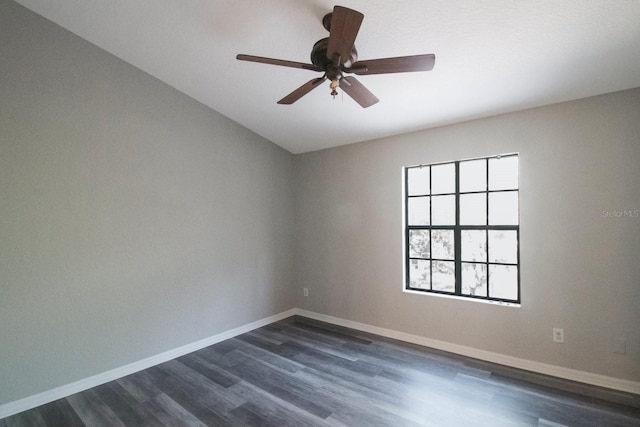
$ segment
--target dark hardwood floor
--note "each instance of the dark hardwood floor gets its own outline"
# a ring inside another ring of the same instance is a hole
[[[640,426],[640,396],[591,387],[487,363],[388,339],[300,317],[292,317],[171,361],[25,412],[0,420],[0,427],[27,426],[318,426]]]

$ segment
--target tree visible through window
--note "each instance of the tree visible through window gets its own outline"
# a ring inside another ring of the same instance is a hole
[[[499,156],[411,167],[405,168],[405,219],[406,289],[475,298],[520,303],[519,268],[519,189],[518,154]]]

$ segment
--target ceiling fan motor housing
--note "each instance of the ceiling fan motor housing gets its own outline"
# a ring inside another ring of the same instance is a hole
[[[334,60],[327,58],[327,50],[329,38],[323,38],[315,43],[312,49],[310,58],[312,63],[313,64],[324,70],[328,73],[330,68],[334,68]],[[357,52],[355,44],[348,59],[341,58],[342,67],[349,68],[357,61]]]

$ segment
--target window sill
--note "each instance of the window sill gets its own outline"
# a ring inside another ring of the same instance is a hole
[[[437,293],[418,291],[403,288],[403,292],[411,294],[416,294],[424,296],[437,297],[442,298],[453,299],[467,302],[478,303],[482,303],[501,306],[518,308],[521,307],[521,303],[515,303],[500,301],[488,300],[472,298],[463,297],[455,295],[450,295]]]

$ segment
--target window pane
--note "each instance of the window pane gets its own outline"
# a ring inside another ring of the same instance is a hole
[[[486,191],[486,159],[482,159],[478,160],[468,161],[461,162],[459,171],[460,175],[460,192]]]
[[[461,261],[475,261],[482,262],[486,261],[486,232],[483,230],[461,230]]]
[[[442,291],[454,293],[455,289],[455,263],[453,262],[433,261],[433,266],[432,289]]]
[[[448,164],[444,164],[431,166],[432,180],[432,194],[455,193],[455,166],[452,162]]]
[[[449,196],[432,196],[432,225],[455,225],[455,198],[454,194]]]
[[[431,230],[432,244],[432,258],[439,259],[449,259],[453,260],[455,255],[454,242],[454,234],[453,230]]]
[[[518,225],[518,191],[510,191],[508,192],[489,193],[489,225]]]
[[[429,234],[429,230],[409,230],[409,257],[430,258]]]
[[[409,274],[410,280],[410,287],[415,288],[430,289],[430,260],[410,260],[409,268],[410,268]]]
[[[460,225],[486,225],[487,218],[486,205],[486,193],[481,193],[479,194],[466,194],[460,195]]]
[[[466,295],[487,296],[487,272],[485,264],[466,263],[462,263],[462,293]]]
[[[506,156],[508,157],[495,158],[489,159],[489,190],[495,190],[518,189],[518,156]]]
[[[430,218],[429,209],[429,197],[414,197],[408,199],[408,217],[409,225],[429,225]]]
[[[408,174],[408,195],[424,195],[429,194],[429,172],[430,168],[428,166],[424,167],[419,167],[411,168],[407,170]]]
[[[518,289],[517,266],[489,265],[489,297],[513,300],[517,300]]]
[[[488,250],[490,262],[509,263],[517,264],[517,232],[509,230],[491,230],[488,232],[489,242]]]

